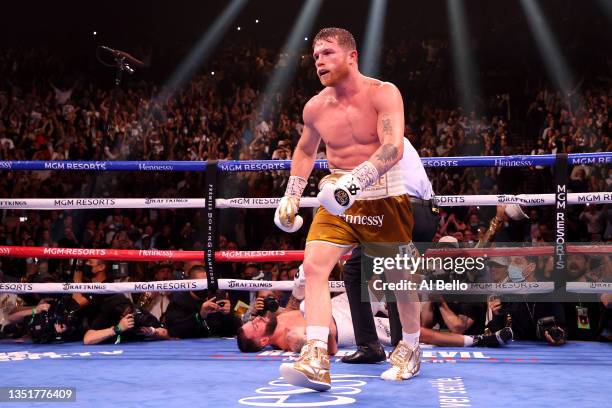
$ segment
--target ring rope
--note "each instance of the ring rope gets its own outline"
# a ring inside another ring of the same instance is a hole
[[[177,280],[142,282],[92,283],[0,283],[0,293],[93,293],[104,294],[127,293],[141,293],[153,291],[168,292],[176,292],[192,290],[204,290],[208,287],[206,278],[197,280]],[[466,290],[445,289],[441,290],[418,290],[422,292],[448,294],[533,294],[550,293],[554,291],[554,282],[509,282],[505,283],[468,283]],[[219,279],[219,289],[228,290],[252,291],[265,290],[291,291],[294,285],[293,281],[273,281],[253,280]],[[612,283],[608,282],[591,283],[587,282],[567,282],[566,287],[568,292],[579,293],[612,293]],[[343,281],[329,281],[330,292],[345,292],[345,287]]]
[[[140,250],[65,248],[10,246],[0,246],[0,256],[22,258],[88,259],[118,260],[129,261],[201,261],[203,257],[203,251],[164,250]],[[484,257],[519,256],[548,256],[553,255],[555,248],[551,246],[538,246],[536,247],[516,247],[428,249],[424,255],[429,256],[453,257],[461,256]],[[215,253],[215,259],[219,262],[281,262],[302,261],[304,256],[304,250],[283,250],[225,251],[221,250]],[[612,252],[612,245],[567,245],[567,253],[602,254],[606,255]]]
[[[85,209],[140,208],[172,209],[179,208],[204,208],[206,203],[204,198],[27,198],[21,199],[0,199],[0,209],[64,210]],[[513,204],[528,206],[555,205],[555,194],[532,194],[506,195],[471,195],[435,196],[436,205],[443,207],[466,206],[491,206]],[[258,209],[265,208],[275,209],[281,199],[276,197],[262,198],[240,198],[216,199],[216,208]],[[595,192],[591,193],[568,193],[568,204],[605,204],[612,203],[612,192]],[[313,208],[321,206],[315,197],[303,197],[300,203],[301,208]]]
[[[0,170],[30,170],[91,171],[189,171],[201,172],[206,170],[207,161],[0,161]],[[486,156],[442,157],[421,157],[422,162],[425,167],[519,167],[542,166],[554,166],[556,155],[552,154],[540,155]],[[290,170],[291,160],[248,160],[246,161],[220,161],[216,164],[219,170],[229,172],[280,170]],[[581,153],[567,154],[568,165],[589,165],[612,164],[612,152],[598,152],[594,153]],[[315,160],[315,169],[327,169],[328,165],[326,160]]]
[[[104,294],[117,293],[141,293],[150,291],[175,292],[194,290],[204,290],[208,287],[206,278],[198,280],[177,280],[142,282],[90,283],[0,283],[0,293],[98,293]],[[554,289],[554,282],[529,282],[511,283],[475,283],[467,284],[467,290],[448,289],[436,290],[416,290],[420,292],[455,294],[476,294],[507,293],[522,294],[551,293]],[[273,281],[253,280],[219,279],[219,289],[228,290],[250,291],[267,290],[292,291],[294,285],[294,281]],[[329,281],[329,287],[331,292],[345,292],[344,281]]]

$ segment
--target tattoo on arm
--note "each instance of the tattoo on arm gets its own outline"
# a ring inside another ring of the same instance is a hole
[[[391,166],[397,162],[399,152],[397,147],[391,144],[383,144],[379,149],[377,155],[376,153],[374,164],[378,171],[380,175],[384,174]]]
[[[393,162],[397,159],[398,153],[398,148],[391,144],[385,144],[380,147],[379,152],[376,157],[379,160],[383,163]]]
[[[291,295],[285,308],[286,311],[297,310],[299,310],[301,301],[293,296],[294,295]]]
[[[384,119],[383,117],[382,124],[383,128],[382,130],[384,135],[391,135],[392,133],[392,129],[391,122],[390,118],[386,117]]]

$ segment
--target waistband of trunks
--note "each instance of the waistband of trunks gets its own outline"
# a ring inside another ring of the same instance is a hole
[[[396,164],[386,173],[382,176],[372,185],[364,189],[358,200],[370,200],[402,195],[407,193],[401,170]],[[330,170],[332,174],[340,176],[350,172],[342,169],[336,169],[332,168]]]

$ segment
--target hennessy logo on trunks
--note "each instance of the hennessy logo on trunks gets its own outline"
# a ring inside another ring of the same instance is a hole
[[[351,215],[343,214],[338,216],[343,219],[346,223],[352,224],[369,226],[378,227],[382,227],[383,223],[384,215],[369,216]]]
[[[348,195],[345,191],[340,189],[336,189],[334,192],[334,197],[338,204],[344,206],[348,205],[350,201]]]

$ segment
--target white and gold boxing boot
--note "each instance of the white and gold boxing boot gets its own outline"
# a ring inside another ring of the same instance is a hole
[[[406,342],[401,340],[391,354],[389,359],[391,364],[391,367],[381,374],[381,379],[389,381],[400,381],[407,380],[419,374],[421,362],[421,352],[418,343],[413,350]]]
[[[280,367],[280,372],[283,378],[289,383],[293,385],[312,389],[318,391],[328,391],[331,387],[329,357],[326,348],[316,346],[322,343],[316,340],[310,340],[302,347],[300,357],[293,363],[283,363]]]

